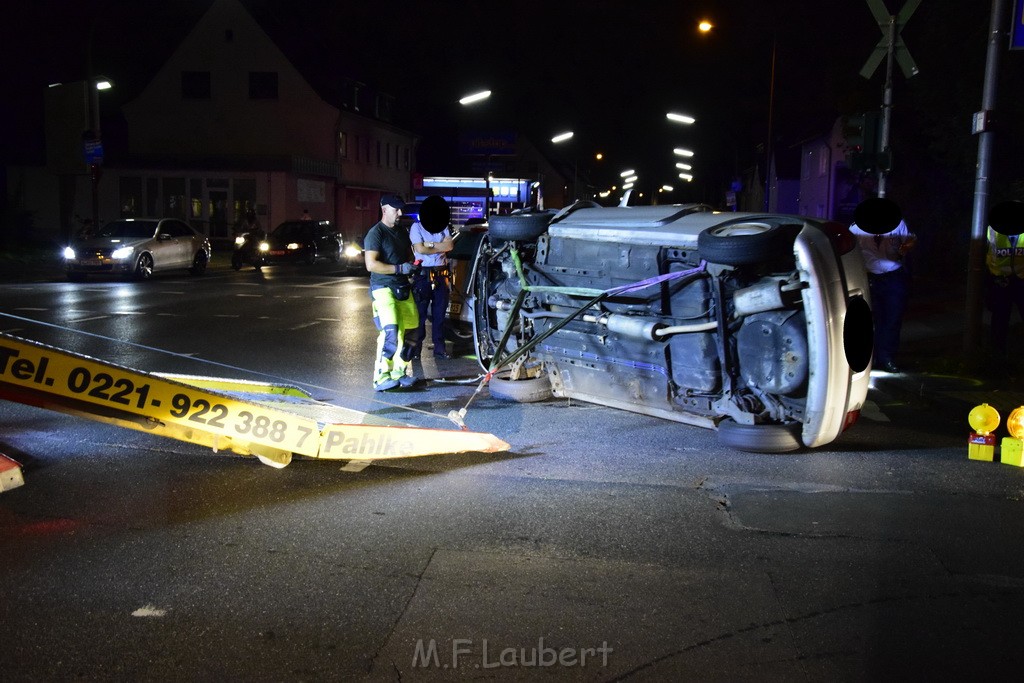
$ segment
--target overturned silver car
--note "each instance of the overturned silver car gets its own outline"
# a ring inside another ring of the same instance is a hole
[[[561,211],[491,217],[489,232],[479,245],[470,288],[475,350],[483,368],[492,372],[491,395],[519,400],[567,397],[718,430],[720,440],[732,448],[757,452],[781,452],[828,444],[857,419],[868,390],[872,345],[872,324],[866,272],[855,240],[844,226],[796,216],[715,212],[703,205],[684,205],[608,208],[579,202]]]

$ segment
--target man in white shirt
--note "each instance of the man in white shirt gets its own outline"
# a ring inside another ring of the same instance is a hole
[[[416,260],[420,262],[420,270],[413,280],[413,291],[419,312],[419,338],[422,345],[425,341],[425,324],[429,313],[435,358],[442,359],[451,358],[446,349],[445,321],[450,295],[451,276],[446,253],[453,249],[453,237],[449,228],[451,214],[449,205],[443,197],[433,195],[426,198],[421,204],[419,218],[410,228],[410,238]]]
[[[916,236],[909,231],[898,205],[888,199],[875,197],[861,202],[855,210],[855,222],[849,229],[857,238],[868,273],[875,332],[874,343],[874,368],[889,372],[899,372],[895,359],[899,345],[901,325],[909,292],[909,273],[905,266],[904,257],[916,245]]]

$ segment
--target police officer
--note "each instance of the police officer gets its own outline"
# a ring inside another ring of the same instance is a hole
[[[422,201],[419,218],[410,228],[410,238],[416,258],[423,266],[412,282],[419,315],[419,339],[421,344],[425,339],[426,318],[430,316],[434,357],[441,359],[451,358],[446,350],[445,323],[450,295],[450,284],[451,276],[446,254],[454,247],[453,237],[449,228],[451,213],[449,205],[443,197],[432,195]]]
[[[1024,201],[1006,201],[995,205],[990,209],[987,236],[988,247],[986,256],[987,278],[985,290],[987,304],[991,314],[991,340],[994,353],[1005,358],[1008,350],[1009,323],[1013,307],[1017,308],[1018,314],[1024,317],[1024,235]]]
[[[379,331],[373,379],[375,391],[385,391],[399,387],[413,387],[418,381],[414,374],[411,360],[418,351],[418,335],[419,318],[415,302],[411,294],[410,276],[415,270],[411,245],[407,231],[396,222],[405,204],[397,195],[384,195],[380,201],[382,219],[368,230],[364,243],[365,265],[370,274],[370,290],[374,323]]]
[[[895,358],[899,345],[902,322],[909,292],[910,278],[903,258],[916,245],[916,236],[909,231],[898,205],[889,199],[876,197],[862,201],[855,209],[855,221],[849,231],[856,236],[868,273],[875,332],[874,343],[874,368],[894,373],[899,371]]]

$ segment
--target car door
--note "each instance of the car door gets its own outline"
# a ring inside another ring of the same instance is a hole
[[[161,235],[158,239],[158,247],[159,255],[155,256],[156,268],[172,268],[190,264],[192,252],[192,230],[185,224],[175,220],[166,220],[161,223],[159,231]]]

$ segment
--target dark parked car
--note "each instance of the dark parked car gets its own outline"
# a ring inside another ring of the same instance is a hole
[[[266,237],[270,248],[263,254],[267,263],[293,262],[312,264],[319,258],[325,258],[336,263],[342,258],[343,240],[331,221],[294,220],[281,223]]]
[[[63,256],[68,279],[80,280],[89,274],[112,274],[128,276],[142,280],[149,279],[154,273],[175,269],[187,269],[194,275],[204,274],[212,252],[209,240],[183,221],[175,218],[126,218],[107,223],[93,236],[75,241],[64,249]]]
[[[872,350],[872,323],[867,277],[857,244],[846,227],[811,218],[772,214],[717,212],[699,204],[606,208],[582,202],[557,212],[491,217],[487,235],[481,240],[470,288],[477,356],[486,369],[497,369],[505,358],[511,373],[491,379],[491,394],[514,400],[539,400],[554,394],[718,430],[722,443],[742,450],[776,452],[828,444],[856,420],[867,396]]]

